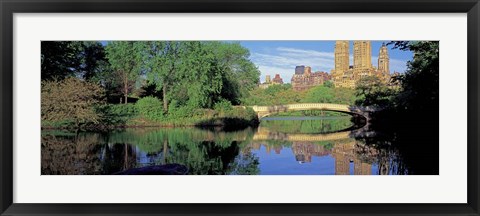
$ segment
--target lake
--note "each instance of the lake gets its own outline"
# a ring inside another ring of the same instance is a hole
[[[179,164],[188,168],[188,175],[382,175],[427,174],[438,172],[438,166],[430,169],[429,160],[417,159],[410,149],[400,148],[395,143],[399,136],[383,135],[377,131],[368,130],[368,126],[355,125],[349,116],[336,116],[332,117],[268,117],[263,119],[257,128],[247,128],[235,131],[225,131],[219,128],[200,128],[196,127],[174,128],[130,128],[103,133],[70,133],[58,130],[42,130],[41,171],[42,175],[102,175],[115,174],[130,169],[155,165]]]

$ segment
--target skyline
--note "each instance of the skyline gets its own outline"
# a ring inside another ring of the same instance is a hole
[[[265,82],[265,76],[268,75],[272,77],[279,73],[285,83],[291,83],[291,79],[294,73],[295,66],[303,65],[312,67],[312,72],[321,71],[329,73],[334,67],[334,51],[335,41],[237,41],[243,46],[250,50],[250,60],[257,66],[261,73],[260,78],[260,82]],[[406,64],[408,60],[412,59],[413,53],[409,51],[404,51],[396,49],[392,49],[393,45],[387,45],[390,58],[390,73],[397,72],[403,73],[406,69]],[[378,54],[382,43],[386,44],[391,41],[371,41],[372,47],[372,65],[377,67]],[[350,65],[353,65],[353,39],[350,43]]]

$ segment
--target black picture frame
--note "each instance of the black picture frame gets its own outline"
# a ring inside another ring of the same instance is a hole
[[[388,215],[479,215],[479,156],[478,139],[479,71],[480,56],[479,51],[479,23],[480,5],[478,0],[348,0],[223,0],[94,0],[74,1],[62,0],[0,0],[1,22],[1,30],[0,86],[1,90],[0,99],[1,103],[0,114],[0,211],[1,215],[210,215],[214,214],[223,215],[367,215],[375,214]],[[13,13],[84,13],[82,12],[95,13],[141,13],[158,13],[187,12],[200,13],[204,12],[253,13],[263,12],[268,13],[284,12],[343,13],[438,13],[468,13],[468,19],[468,203],[464,204],[276,204],[25,204],[13,203],[13,139],[13,114],[15,110],[13,103]]]

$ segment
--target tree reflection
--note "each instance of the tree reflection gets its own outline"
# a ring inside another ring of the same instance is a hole
[[[282,118],[272,118],[276,120],[262,120],[259,127],[264,127],[268,128],[273,131],[288,133],[331,133],[337,131],[344,130],[353,126],[354,126],[349,115],[344,117],[325,117],[321,118],[315,117],[306,117],[306,119],[298,120],[286,117]]]
[[[41,170],[42,175],[67,175],[87,173],[96,174],[101,174],[100,170],[102,166],[100,159],[96,153],[100,150],[99,141],[102,137],[98,134],[71,135],[52,135],[48,134],[46,135],[42,135]]]
[[[122,131],[113,132],[105,136],[100,134],[88,133],[76,135],[61,136],[47,135],[42,136],[42,174],[60,174],[64,175],[77,174],[111,174],[130,169],[150,165],[161,165],[175,163],[184,165],[189,168],[189,174],[198,175],[253,174],[258,173],[258,160],[253,155],[247,156],[239,156],[240,144],[253,135],[253,131],[250,129],[243,131],[229,133],[191,128],[173,129],[162,128],[164,129],[129,129]]]
[[[65,134],[55,132],[42,134],[42,174],[46,175],[101,174],[113,174],[130,169],[153,165],[179,164],[188,167],[188,174],[195,175],[255,175],[262,174],[258,152],[263,146],[267,155],[261,157],[268,157],[272,154],[283,154],[284,150],[293,153],[294,161],[301,163],[311,163],[314,158],[331,157],[335,160],[330,164],[338,175],[347,175],[351,174],[362,175],[378,174],[382,175],[415,174],[423,174],[435,172],[430,165],[436,161],[429,161],[428,148],[421,148],[418,144],[428,138],[421,138],[415,139],[400,132],[390,133],[357,130],[353,132],[343,131],[325,134],[321,133],[304,133],[312,130],[317,130],[322,123],[307,122],[303,124],[293,123],[271,123],[263,124],[260,128],[226,132],[213,128],[206,129],[190,128],[158,128],[128,129],[110,132],[105,134],[95,133]],[[291,131],[300,133],[285,132],[285,128]]]

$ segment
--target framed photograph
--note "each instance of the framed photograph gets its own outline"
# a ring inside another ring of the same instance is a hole
[[[208,0],[162,1],[11,1],[1,0],[1,105],[0,131],[1,215],[212,215],[342,215],[373,214],[420,215],[424,214],[479,215],[478,142],[479,0],[455,1],[451,0],[415,1],[279,1],[214,1]]]

